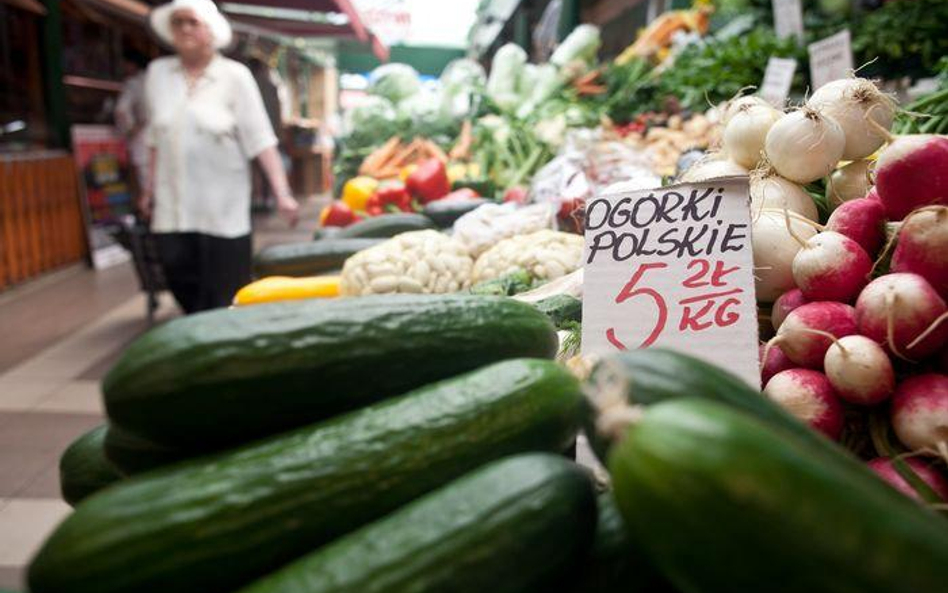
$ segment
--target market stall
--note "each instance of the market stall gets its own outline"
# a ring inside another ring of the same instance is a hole
[[[614,591],[912,593],[941,591],[948,580],[948,358],[948,150],[944,42],[915,11],[944,11],[943,3],[895,0],[875,10],[835,13],[807,6],[809,50],[794,34],[777,36],[767,2],[705,4],[661,14],[612,58],[600,61],[601,31],[590,23],[578,26],[539,64],[515,44],[499,46],[487,72],[476,60],[455,60],[432,85],[405,64],[387,64],[371,73],[368,99],[348,110],[335,169],[341,184],[312,241],[266,247],[255,258],[257,280],[236,293],[233,308],[183,318],[154,329],[129,346],[102,383],[108,422],[73,443],[61,462],[65,498],[77,506],[43,545],[29,568],[31,593],[409,591],[609,592]],[[861,32],[897,22],[932,54],[902,58],[875,46]],[[747,87],[775,87],[770,59],[797,60],[776,100]],[[874,60],[880,81],[839,66]],[[825,57],[826,40],[852,39],[851,49]]]

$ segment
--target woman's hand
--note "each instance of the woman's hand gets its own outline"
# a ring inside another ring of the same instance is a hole
[[[153,196],[150,190],[142,189],[138,197],[138,202],[137,204],[139,213],[142,219],[146,221],[151,219],[153,203]]]
[[[277,207],[280,214],[287,222],[290,227],[295,227],[299,220],[299,205],[296,199],[291,194],[285,194],[277,196]]]

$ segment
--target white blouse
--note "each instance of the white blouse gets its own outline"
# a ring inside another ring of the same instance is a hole
[[[165,57],[150,62],[145,79],[145,96],[149,114],[146,142],[156,150],[152,227],[153,232],[198,232],[228,238],[250,234],[250,160],[277,143],[258,88],[248,68],[233,60],[217,55],[209,63],[201,77],[189,92],[185,71],[177,57]]]

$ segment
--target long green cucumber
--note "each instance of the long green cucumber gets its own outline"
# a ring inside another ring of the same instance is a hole
[[[640,547],[635,543],[626,530],[611,491],[599,493],[597,500],[597,523],[594,542],[581,568],[577,573],[575,583],[563,590],[571,593],[664,593],[673,591],[644,555]]]
[[[602,460],[607,459],[608,451],[620,434],[608,434],[603,431],[604,424],[598,420],[606,407],[624,403],[634,406],[647,406],[671,399],[692,396],[723,402],[751,413],[775,425],[790,431],[822,448],[834,446],[829,441],[805,425],[731,373],[693,357],[673,351],[658,348],[627,351],[609,356],[597,363],[584,386],[587,396],[586,433],[594,450]]]
[[[64,500],[73,506],[90,495],[122,479],[123,475],[119,471],[106,457],[104,447],[107,425],[101,425],[82,435],[65,450],[59,461],[59,469],[61,492]]]
[[[842,455],[836,458],[814,456],[812,447],[792,431],[780,428],[748,412],[708,399],[682,398],[649,407],[611,452],[609,463],[616,499],[628,530],[673,583],[682,590],[709,593],[764,591],[771,593],[911,593],[943,590],[948,582],[948,522],[885,484],[865,468],[853,468]]]
[[[339,238],[389,238],[405,232],[424,230],[437,228],[435,222],[428,217],[421,214],[409,213],[390,213],[364,219],[340,230],[337,236]]]
[[[407,506],[328,545],[249,586],[239,593],[399,593],[411,591],[430,593],[539,593],[553,590],[579,568],[591,544],[596,524],[596,504],[592,480],[585,470],[561,457],[536,453],[508,458],[488,465],[417,500]]]
[[[264,248],[254,256],[253,269],[256,277],[275,276],[290,276],[295,277],[316,275],[340,269],[348,258],[360,251],[376,245],[384,240],[371,238],[345,238],[333,237],[315,241],[274,245]]]
[[[487,462],[519,452],[565,450],[578,428],[582,396],[575,378],[551,361],[523,359],[498,363],[321,423],[219,454],[145,473],[83,502],[48,539],[28,569],[31,593],[168,593],[215,593],[233,590],[338,537],[376,519]]]
[[[114,426],[109,426],[105,434],[104,443],[105,455],[109,462],[125,474],[130,475],[139,473],[180,461],[189,457],[187,453],[183,451],[156,444],[146,439],[135,436]]]
[[[113,425],[158,444],[181,450],[209,450],[263,436],[318,420],[500,360],[519,357],[553,358],[557,342],[554,328],[545,316],[528,305],[504,298],[451,295],[383,295],[356,299],[291,301],[203,313],[168,322],[137,339],[105,377],[103,388],[108,415]]]

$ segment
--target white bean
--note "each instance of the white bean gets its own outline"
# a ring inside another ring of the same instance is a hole
[[[392,292],[396,290],[398,286],[398,278],[394,276],[382,276],[371,279],[370,286],[373,293],[379,294]]]

